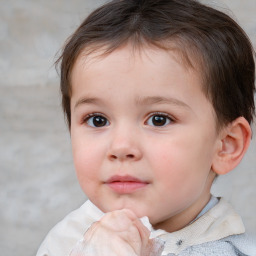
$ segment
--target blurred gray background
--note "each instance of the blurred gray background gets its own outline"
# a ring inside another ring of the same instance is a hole
[[[23,256],[35,256],[38,247],[50,228],[60,220],[68,213],[81,205],[86,199],[77,182],[72,162],[71,150],[69,134],[64,122],[60,104],[60,95],[58,85],[58,77],[54,68],[55,56],[68,36],[72,33],[88,13],[105,1],[98,0],[0,0],[0,172],[0,243],[1,255],[10,256],[16,255]],[[256,142],[255,135],[248,153],[238,168],[230,174],[219,178],[213,188],[214,194],[224,196],[233,203],[238,212],[242,215],[248,232],[256,234]],[[229,0],[203,1],[209,3],[230,14],[239,22],[249,35],[255,47],[256,43],[256,0]],[[254,134],[256,129],[254,125]]]

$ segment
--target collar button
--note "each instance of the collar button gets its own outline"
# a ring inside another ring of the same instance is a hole
[[[183,239],[182,241],[181,239],[177,241],[176,244],[177,246],[181,246],[183,243]]]

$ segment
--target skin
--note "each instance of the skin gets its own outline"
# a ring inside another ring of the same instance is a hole
[[[212,167],[215,163],[217,153],[221,145],[221,139],[216,130],[215,115],[212,105],[202,92],[202,81],[199,73],[195,69],[190,69],[178,61],[178,57],[175,53],[153,48],[145,48],[138,54],[134,54],[132,47],[128,45],[102,57],[80,54],[73,68],[71,80],[72,87],[71,108],[71,138],[74,162],[79,182],[83,190],[90,200],[104,212],[113,212],[123,209],[129,209],[139,218],[147,215],[153,226],[171,232],[181,229],[194,219],[210,199],[210,188],[215,176]],[[145,185],[131,192],[116,192],[106,182],[115,175],[124,176],[128,175],[138,179]],[[94,127],[95,116],[100,115],[106,123],[101,127]],[[162,117],[164,125],[156,126],[153,121],[155,116]]]
[[[151,246],[149,238],[149,231],[140,221],[133,212],[127,209],[123,209],[106,214],[101,220],[100,222],[95,222],[91,227],[85,234],[84,239],[85,240],[84,247],[82,251],[82,255],[117,256],[121,255],[124,256],[151,256],[150,252]],[[74,250],[70,256],[76,256],[81,255],[81,252]]]

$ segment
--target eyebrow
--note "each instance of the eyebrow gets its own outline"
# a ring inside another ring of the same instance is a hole
[[[163,104],[169,104],[183,107],[188,108],[190,108],[189,105],[188,105],[182,101],[178,100],[178,99],[166,97],[158,96],[151,96],[147,97],[139,97],[135,99],[135,104],[138,105],[144,105]],[[101,99],[92,97],[93,98],[87,97],[85,97],[80,99],[75,103],[74,109],[81,105],[86,104],[92,104],[96,105],[103,104],[103,102]]]
[[[91,98],[87,97],[89,98],[82,98],[77,101],[74,107],[74,109],[81,105],[86,104],[96,104],[94,105],[99,104],[102,102],[99,98]]]
[[[182,101],[175,98],[169,97],[156,96],[153,96],[149,97],[140,97],[136,99],[136,104],[140,105],[144,105],[161,104],[169,104],[183,107],[190,108],[189,105],[188,105]]]

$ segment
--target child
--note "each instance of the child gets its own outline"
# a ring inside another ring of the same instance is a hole
[[[228,173],[238,165],[248,148],[251,137],[250,125],[254,117],[255,67],[252,46],[242,29],[226,14],[203,5],[194,0],[114,0],[93,12],[81,25],[65,45],[61,58],[61,86],[63,107],[70,129],[74,162],[79,182],[89,200],[77,210],[71,213],[50,232],[38,251],[37,256],[91,255],[95,256],[134,255],[256,255],[256,248],[246,236],[243,224],[239,216],[224,199],[210,195],[211,186],[216,176]]]

